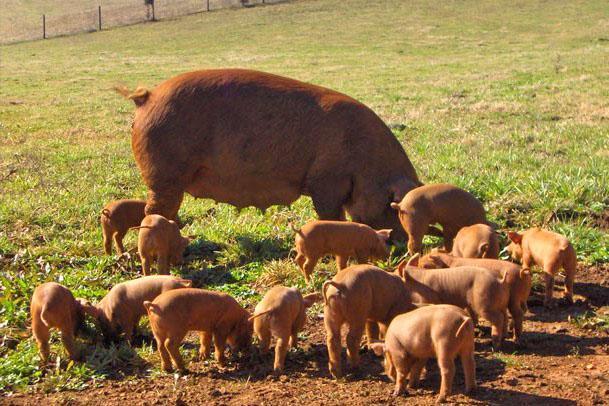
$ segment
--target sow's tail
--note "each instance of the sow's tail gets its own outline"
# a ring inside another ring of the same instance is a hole
[[[144,105],[147,101],[151,93],[150,91],[143,87],[137,87],[134,92],[129,91],[126,87],[122,86],[115,86],[113,89],[118,93],[124,97],[133,101],[137,107]]]

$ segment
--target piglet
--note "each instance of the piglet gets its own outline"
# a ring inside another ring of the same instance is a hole
[[[576,253],[573,247],[567,238],[559,234],[538,228],[531,228],[523,233],[509,232],[508,236],[511,242],[507,249],[513,259],[521,261],[523,268],[529,268],[535,264],[543,268],[545,280],[545,291],[544,306],[552,306],[554,278],[562,266],[566,273],[565,282],[565,297],[569,302],[573,302],[573,286],[577,263]]]
[[[349,257],[354,258],[360,263],[365,263],[370,259],[385,259],[389,254],[388,243],[392,229],[375,230],[367,225],[354,222],[340,221],[324,221],[320,220],[308,222],[300,230],[294,229],[296,233],[295,244],[297,254],[295,261],[301,269],[305,279],[308,282],[318,260],[328,254],[334,255],[339,270],[346,268]]]
[[[160,294],[169,290],[191,287],[192,281],[168,275],[147,276],[116,284],[94,308],[91,312],[97,321],[104,336],[108,340],[116,341],[123,332],[127,341],[130,341],[141,317],[147,314],[146,308],[142,305],[145,300],[152,301]]]
[[[462,227],[480,223],[486,223],[485,211],[480,201],[469,192],[449,184],[428,184],[409,191],[399,204],[394,202],[390,204],[393,209],[398,211],[400,221],[408,236],[408,248],[410,255],[421,251],[423,237],[428,233],[430,225],[438,223],[442,226],[442,232],[445,247],[449,252],[452,248],[453,240],[457,233]]]
[[[499,349],[502,342],[509,299],[509,293],[506,275],[502,275],[500,280],[495,272],[483,268],[468,266],[459,267],[448,269],[423,269],[411,266],[404,260],[398,267],[397,272],[403,279],[414,301],[418,303],[439,304],[450,304],[467,309],[476,324],[480,316],[491,323],[492,330],[491,335],[494,349]],[[416,258],[417,254],[409,262]]]
[[[34,291],[31,301],[30,310],[32,321],[32,332],[39,349],[39,353],[42,363],[46,363],[49,355],[49,348],[50,328],[56,328],[61,331],[62,342],[71,360],[79,359],[75,342],[75,336],[83,325],[84,317],[91,305],[85,299],[75,299],[71,291],[62,285],[54,282],[49,282],[38,286]]]
[[[159,274],[169,274],[169,268],[170,264],[181,264],[183,260],[183,254],[190,241],[188,237],[182,237],[177,223],[159,215],[154,214],[145,216],[140,226],[135,228],[139,229],[138,244],[138,250],[142,264],[142,271],[145,276],[150,274],[151,264],[156,258],[158,270]]]
[[[497,277],[501,277],[505,275],[509,293],[509,300],[508,309],[513,320],[514,324],[514,340],[519,343],[522,332],[524,316],[527,310],[527,301],[530,294],[532,283],[531,273],[529,269],[522,268],[518,265],[511,262],[494,259],[476,258],[459,258],[446,253],[438,252],[426,255],[418,260],[418,266],[426,269],[451,268],[465,266],[472,266],[487,269],[496,273]]]
[[[102,228],[103,242],[105,253],[109,255],[112,249],[112,242],[113,240],[118,254],[122,254],[125,250],[122,242],[124,237],[130,228],[138,226],[145,216],[144,210],[146,205],[146,201],[131,199],[123,199],[110,202],[101,210],[100,223]]]
[[[154,301],[144,301],[144,306],[147,310],[152,330],[156,340],[161,359],[161,368],[168,372],[172,370],[171,359],[179,371],[186,372],[185,365],[179,351],[179,347],[186,334],[190,331],[198,331],[200,336],[200,348],[199,355],[201,359],[209,358],[212,336],[214,343],[216,361],[222,366],[225,361],[225,347],[227,342],[234,351],[249,349],[253,329],[249,313],[239,305],[235,299],[225,293],[191,288],[186,288],[167,291],[158,296]]]
[[[275,286],[266,293],[262,300],[256,307],[254,313],[250,318],[253,322],[253,329],[260,342],[260,349],[264,354],[269,349],[271,337],[276,338],[274,369],[276,373],[281,372],[284,367],[285,357],[289,346],[297,347],[297,334],[302,328],[306,321],[306,309],[322,298],[319,293],[309,294],[303,297],[297,289],[280,286]]]
[[[371,265],[354,265],[346,268],[338,272],[331,281],[326,281],[321,288],[324,301],[324,321],[329,359],[329,370],[333,377],[338,378],[342,376],[341,361],[341,329],[342,325],[347,325],[347,357],[351,367],[356,368],[359,363],[359,349],[361,338],[365,328],[369,344],[374,335],[372,331],[375,322],[379,324],[383,333],[395,315],[415,309],[410,298],[410,294],[402,280],[399,276]]]
[[[493,227],[487,224],[474,224],[474,225],[462,227],[455,236],[451,253],[454,257],[473,258],[490,258],[497,259],[499,255],[499,243],[497,235]]]
[[[377,355],[385,355],[385,372],[395,384],[394,396],[404,393],[405,379],[409,378],[408,388],[414,388],[419,382],[421,371],[429,358],[436,358],[441,374],[441,385],[437,403],[444,402],[451,393],[455,369],[454,359],[459,355],[465,377],[466,394],[476,388],[474,349],[474,325],[464,310],[452,305],[432,305],[422,307],[407,313],[396,316],[388,327],[384,343],[373,343],[371,347]]]

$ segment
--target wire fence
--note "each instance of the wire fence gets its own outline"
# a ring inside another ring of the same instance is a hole
[[[272,4],[287,1],[285,0],[124,0],[124,5],[118,6],[98,6],[97,8],[65,14],[57,14],[23,15],[16,19],[3,20],[0,26],[0,44],[4,44],[49,38],[99,30],[157,20],[169,19],[187,15],[227,8],[250,7],[260,4]]]

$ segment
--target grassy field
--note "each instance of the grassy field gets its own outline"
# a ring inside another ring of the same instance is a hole
[[[144,359],[152,358],[152,347],[91,349],[88,361],[42,376],[34,345],[28,337],[28,301],[36,284],[53,279],[67,285],[78,296],[97,300],[115,283],[138,275],[139,261],[104,256],[98,219],[102,205],[113,199],[146,195],[131,153],[129,131],[134,107],[110,90],[116,84],[152,86],[178,73],[201,68],[244,67],[277,73],[339,90],[366,103],[390,124],[424,182],[450,182],[467,189],[483,201],[493,221],[508,230],[540,225],[569,236],[583,265],[609,263],[609,247],[606,218],[609,202],[609,5],[601,1],[450,1],[440,2],[389,0],[377,3],[363,0],[316,0],[238,10],[230,10],[64,38],[0,47],[0,336],[0,390],[21,391],[32,388],[49,391],[84,387],[111,374],[117,363],[129,364],[133,350]],[[174,271],[193,279],[197,285],[228,291],[245,303],[254,303],[274,280],[306,288],[289,256],[293,238],[288,222],[301,224],[315,215],[309,198],[302,198],[290,207],[272,207],[265,214],[251,208],[238,212],[232,206],[187,197],[179,213],[186,224],[183,234],[196,235],[187,263]],[[314,287],[335,270],[333,262],[321,265]],[[135,247],[135,234],[126,239],[128,247]]]

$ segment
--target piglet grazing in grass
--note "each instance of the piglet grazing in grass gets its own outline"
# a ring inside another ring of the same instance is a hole
[[[339,270],[346,268],[349,257],[354,258],[360,263],[364,263],[371,259],[385,259],[389,254],[388,244],[392,229],[380,230],[375,230],[365,224],[343,221],[324,221],[320,220],[308,222],[300,230],[294,229],[296,233],[295,244],[297,254],[295,261],[301,269],[308,284],[317,261],[325,255],[330,254],[335,256],[337,264]]]
[[[254,313],[250,318],[253,322],[254,332],[260,341],[260,348],[263,353],[268,351],[272,337],[276,338],[274,369],[275,373],[283,371],[288,345],[295,348],[297,344],[297,335],[306,322],[306,309],[321,299],[321,295],[317,293],[310,294],[303,296],[297,289],[280,286],[275,286],[266,293],[262,300],[256,307]]]
[[[354,265],[339,271],[330,281],[326,281],[321,288],[324,301],[324,321],[329,359],[329,370],[333,377],[338,378],[342,376],[341,361],[341,329],[344,324],[347,328],[347,334],[346,341],[348,362],[353,369],[359,365],[359,352],[361,338],[365,328],[369,344],[373,335],[371,322],[380,324],[382,333],[396,315],[414,309],[407,287],[399,276],[371,265]]]
[[[504,261],[495,259],[477,258],[462,258],[456,257],[447,253],[437,252],[433,252],[419,259],[417,266],[428,269],[449,268],[468,266],[472,266],[486,269],[496,273],[497,277],[501,278],[505,275],[509,293],[509,298],[508,309],[513,320],[514,324],[514,340],[519,343],[522,332],[524,316],[527,310],[527,302],[532,286],[532,279],[530,270],[508,261]]]
[[[391,207],[398,212],[400,221],[408,236],[408,250],[411,255],[421,251],[423,237],[428,233],[430,225],[438,223],[442,226],[442,233],[446,250],[451,251],[454,237],[462,227],[480,223],[486,223],[485,211],[480,201],[469,192],[449,184],[428,184],[414,189],[407,193],[400,203],[391,203]]]
[[[239,305],[235,299],[225,293],[191,288],[169,290],[160,295],[153,301],[145,301],[144,306],[147,310],[152,330],[156,340],[161,359],[161,368],[166,371],[172,371],[171,359],[179,371],[186,372],[185,365],[179,351],[180,344],[189,331],[198,331],[200,336],[200,348],[199,355],[201,359],[209,358],[212,336],[214,343],[216,361],[222,366],[225,361],[224,353],[227,341],[232,350],[236,351],[249,349],[253,329],[249,313]]]
[[[144,210],[146,205],[146,201],[131,199],[125,199],[109,202],[101,212],[100,221],[102,230],[104,249],[106,254],[111,254],[112,240],[119,255],[125,251],[122,241],[129,229],[138,226],[145,216]]]
[[[159,274],[169,274],[169,268],[170,264],[176,265],[182,263],[183,259],[183,254],[190,242],[189,238],[181,236],[178,224],[174,221],[159,215],[153,214],[145,216],[140,226],[135,228],[139,229],[138,244],[138,250],[142,264],[142,271],[145,276],[150,274],[152,262],[156,259]]]
[[[507,249],[513,259],[521,261],[523,268],[529,268],[535,264],[543,268],[545,280],[545,291],[544,306],[552,306],[554,278],[562,267],[565,271],[565,297],[569,302],[573,302],[573,286],[577,263],[576,253],[569,240],[560,234],[548,231],[538,228],[531,228],[523,233],[509,232],[508,236],[511,242]]]
[[[437,403],[444,402],[451,393],[455,370],[454,359],[459,355],[465,376],[465,390],[467,394],[476,388],[474,349],[474,326],[471,320],[463,309],[452,305],[431,305],[422,307],[394,318],[387,330],[384,343],[373,343],[371,347],[377,355],[385,354],[385,370],[388,377],[395,382],[395,397],[403,393],[406,379],[409,378],[408,387],[413,389],[418,383],[422,369],[429,358],[436,358],[441,374],[441,385]]]
[[[71,360],[75,360],[79,358],[75,342],[75,336],[82,327],[85,313],[91,308],[88,302],[83,299],[75,299],[70,290],[58,283],[48,282],[37,287],[34,291],[31,302],[30,309],[32,321],[32,332],[38,346],[40,358],[43,363],[47,362],[49,354],[49,347],[50,329],[55,328],[61,331],[62,342]]]
[[[454,257],[473,258],[488,258],[497,259],[499,255],[499,243],[497,235],[494,229],[490,225],[484,224],[474,224],[474,225],[462,227],[455,236],[451,253]]]
[[[97,321],[106,340],[116,341],[123,332],[126,341],[130,341],[141,317],[147,314],[146,309],[143,305],[144,300],[152,301],[160,294],[169,290],[191,287],[192,281],[168,275],[152,275],[116,284],[95,307],[91,313]]]

